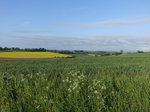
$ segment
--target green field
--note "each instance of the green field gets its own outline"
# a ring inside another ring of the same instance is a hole
[[[150,112],[150,53],[143,53],[135,54],[126,54],[118,56],[89,57],[67,58],[62,59],[28,60],[0,60],[0,111],[3,112]]]

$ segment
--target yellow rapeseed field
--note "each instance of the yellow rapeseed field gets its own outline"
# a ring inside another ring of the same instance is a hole
[[[66,57],[71,57],[73,56],[56,53],[50,52],[1,52],[0,54],[0,58],[51,58]]]

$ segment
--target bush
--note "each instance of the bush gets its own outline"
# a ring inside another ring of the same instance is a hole
[[[137,53],[144,53],[144,51],[137,51]]]

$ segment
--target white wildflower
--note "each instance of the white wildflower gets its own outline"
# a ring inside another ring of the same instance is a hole
[[[99,92],[96,90],[93,92],[96,94]]]

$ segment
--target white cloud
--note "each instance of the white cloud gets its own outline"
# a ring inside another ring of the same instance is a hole
[[[150,44],[142,44],[144,45],[139,45],[138,48],[139,50],[146,51],[150,51]]]
[[[131,20],[127,19],[113,19],[101,21],[93,22],[85,23],[71,22],[73,23],[65,22],[57,23],[57,25],[62,26],[68,27],[66,26],[71,27],[69,26],[76,27],[81,27],[92,28],[96,28],[111,27],[116,27],[128,25],[132,24],[141,23],[145,23],[150,22],[150,18],[144,18],[142,19],[129,19]]]
[[[12,31],[12,33],[46,33],[51,32],[53,31],[47,30],[15,30],[17,31]]]

